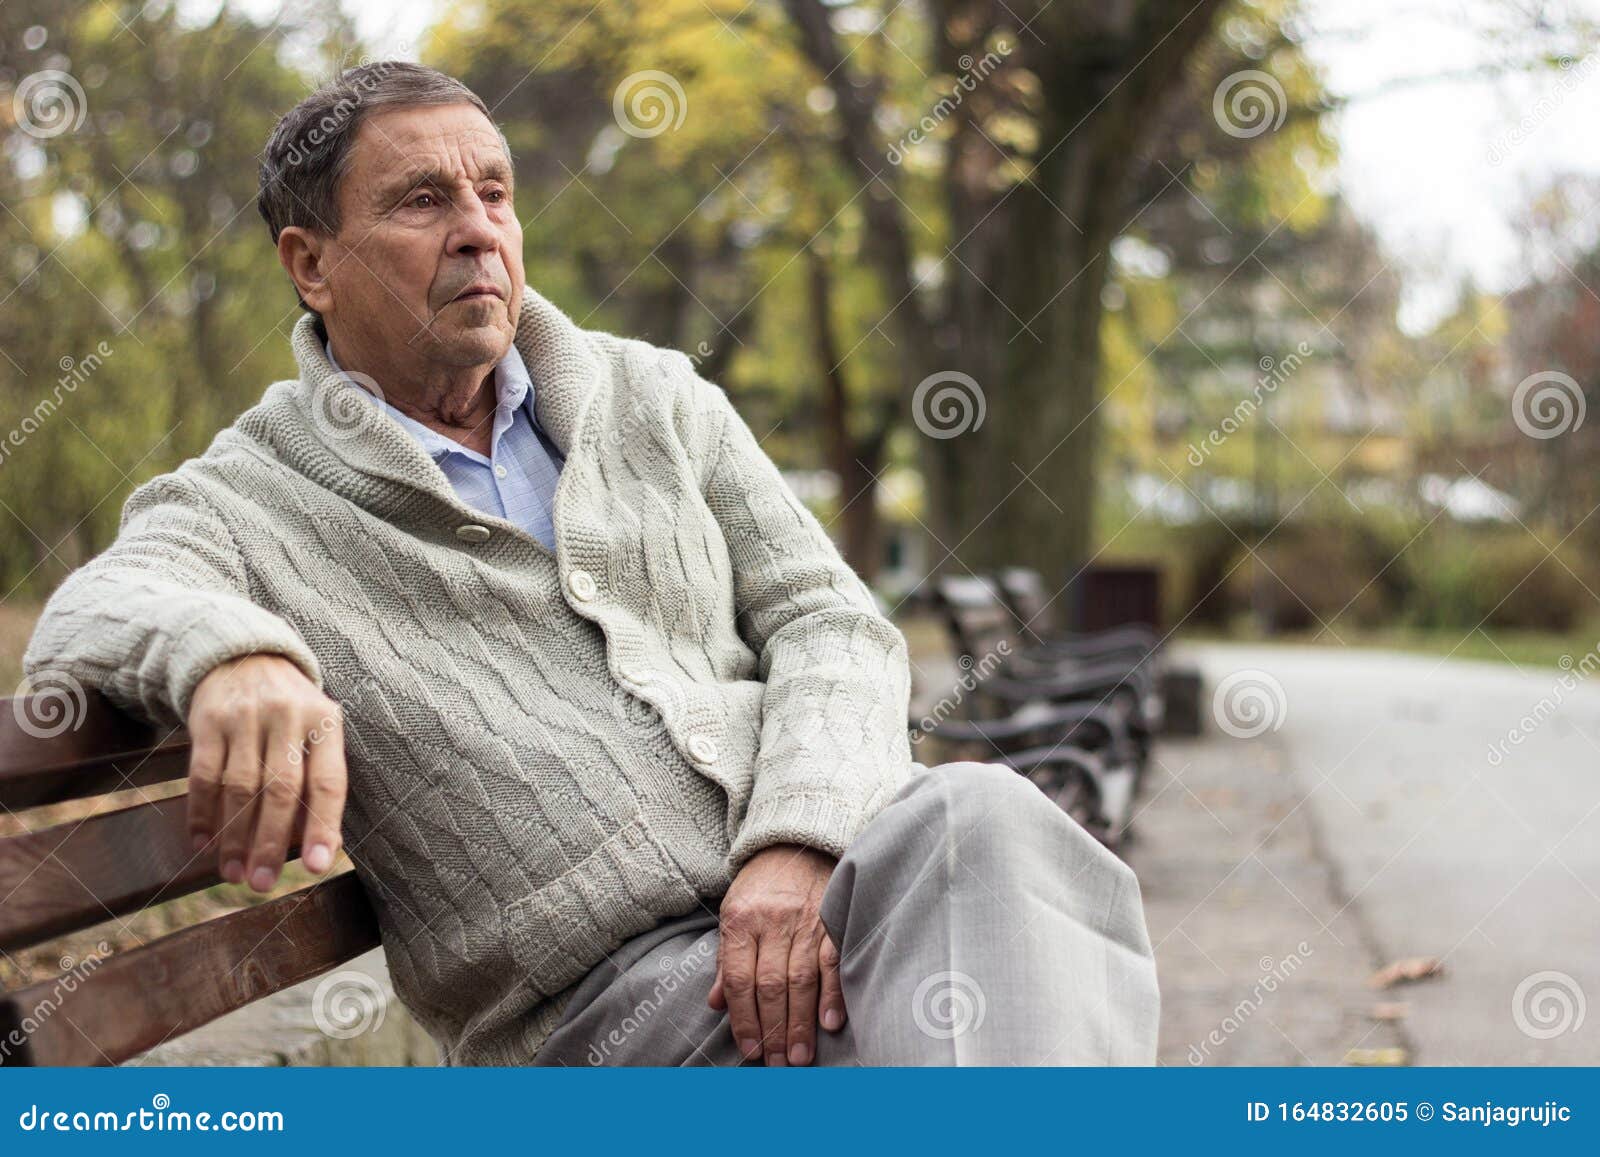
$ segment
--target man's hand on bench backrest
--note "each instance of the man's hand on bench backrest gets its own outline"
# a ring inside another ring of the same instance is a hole
[[[275,885],[290,848],[299,840],[304,864],[318,874],[328,870],[340,845],[340,824],[347,788],[341,705],[322,693],[294,662],[275,654],[253,654],[219,664],[195,688],[187,722],[192,744],[189,781],[189,830],[197,853],[218,837],[219,872],[229,883],[247,882],[257,892],[267,892]]]

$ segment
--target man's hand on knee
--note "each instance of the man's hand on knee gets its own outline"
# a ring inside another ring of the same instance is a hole
[[[722,903],[718,969],[709,997],[711,1008],[728,1011],[733,1037],[747,1060],[765,1056],[767,1065],[808,1064],[816,1057],[816,1024],[835,1032],[843,1025],[846,1013],[839,975],[839,954],[820,918],[821,899],[836,863],[831,855],[806,847],[780,844],[752,855],[733,881]]]
[[[321,692],[292,661],[274,654],[253,654],[219,664],[200,681],[192,697],[187,721],[192,743],[189,783],[189,830],[197,853],[216,840],[220,874],[231,883],[246,883],[263,893],[275,885],[292,844],[302,844],[304,864],[318,874],[330,868],[338,848],[347,786],[341,706]]]

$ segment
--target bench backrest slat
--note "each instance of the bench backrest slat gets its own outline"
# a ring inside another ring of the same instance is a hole
[[[0,995],[0,1065],[115,1065],[252,1002],[334,967],[380,944],[376,917],[354,872],[348,872],[300,891],[178,932],[147,946],[80,963],[66,976]],[[68,977],[73,978],[70,994],[62,992]]]
[[[197,854],[188,849],[186,794],[147,804],[142,804],[0,841],[0,950],[10,950],[93,925],[156,902],[166,901],[220,882],[215,851]]]
[[[45,693],[0,700],[0,804],[13,811],[71,799],[83,798],[186,777],[190,739],[184,729],[158,728],[125,715],[98,692],[85,692],[82,699]]]
[[[1001,642],[1011,643],[1015,638],[1015,624],[994,583],[984,577],[968,575],[941,575],[934,584],[936,598],[961,654],[975,663],[994,653]]]
[[[63,966],[65,974],[0,995],[0,1065],[70,1065],[119,1063],[262,997],[331,969],[379,945],[377,917],[356,874],[349,872],[286,896],[184,929],[143,946]],[[193,854],[187,834],[187,796],[179,794],[0,840],[0,950],[21,948],[219,883],[214,849]],[[187,732],[150,726],[124,715],[98,692],[61,696],[46,693],[0,702],[0,805],[13,811],[187,777],[189,746]]]

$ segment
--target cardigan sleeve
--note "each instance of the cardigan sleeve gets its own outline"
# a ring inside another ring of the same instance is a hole
[[[227,529],[194,482],[177,472],[156,477],[135,490],[124,506],[117,540],[104,552],[68,576],[46,604],[22,661],[28,679],[39,685],[66,680],[101,690],[118,706],[164,724],[184,723],[195,686],[219,663],[254,652],[278,653],[290,659],[320,688],[319,663],[295,629],[283,619],[249,601],[247,579],[239,552]]]
[[[802,844],[838,856],[909,775],[911,762],[907,726],[910,681],[905,637],[878,609],[871,592],[841,556],[817,518],[796,497],[721,388],[699,379],[706,462],[703,492],[728,545],[740,631],[759,656],[759,673],[764,682],[762,725],[750,803],[729,855],[735,871],[758,850],[778,844]]]

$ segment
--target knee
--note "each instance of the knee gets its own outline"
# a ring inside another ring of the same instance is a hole
[[[1134,881],[1133,870],[1058,806],[1026,776],[1002,764],[964,760],[930,767],[907,797],[909,801],[920,795],[921,822],[929,833],[942,831],[967,854],[993,853],[1001,863],[1014,865],[1033,864],[1036,856],[1046,856],[1055,867],[1075,874],[1088,866]]]

